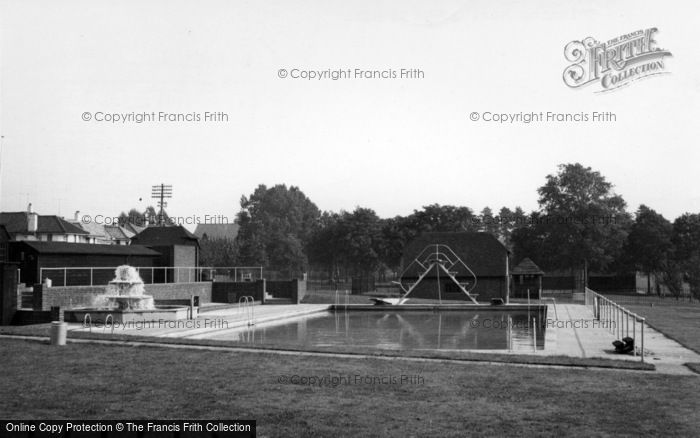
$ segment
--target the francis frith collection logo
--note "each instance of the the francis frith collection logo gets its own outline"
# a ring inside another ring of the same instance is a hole
[[[566,85],[572,88],[577,88],[593,84],[599,84],[600,88],[597,92],[604,92],[613,90],[627,85],[634,81],[651,76],[667,73],[664,58],[672,56],[671,52],[658,47],[655,38],[658,28],[649,28],[622,35],[604,42],[600,42],[591,37],[570,42],[565,47],[565,57],[571,64],[564,70],[563,79]]]

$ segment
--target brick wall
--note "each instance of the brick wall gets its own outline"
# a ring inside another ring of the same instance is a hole
[[[299,304],[305,295],[306,293],[306,281],[294,279],[295,280],[275,281],[266,281],[266,291],[275,298],[289,298],[294,304]]]
[[[58,318],[55,318],[55,314],[50,311],[39,311],[21,310],[16,312],[12,321],[12,325],[22,325],[41,324],[59,320]]]
[[[500,298],[505,301],[507,298],[505,277],[482,277],[478,279],[475,289],[470,293],[479,295],[476,298],[478,302],[485,303],[490,302],[492,298]],[[423,280],[411,293],[408,298],[438,299],[438,288],[437,279],[427,279]],[[467,297],[457,287],[450,279],[440,279],[440,295],[443,300],[454,300],[469,301]]]
[[[18,282],[17,275],[17,271],[18,265],[13,263],[2,263],[0,266],[0,325],[10,324],[13,317],[18,307],[18,291],[17,286]]]
[[[264,303],[264,296],[266,289],[266,282],[264,279],[253,282],[212,282],[212,302],[229,303],[237,303],[241,297],[248,296],[252,296],[256,302],[257,301]]]
[[[46,288],[42,285],[36,284],[34,288],[34,310],[48,310],[53,306],[66,307],[87,307],[92,306],[96,297],[105,294],[107,286],[75,286]],[[145,294],[153,296],[155,300],[188,300],[192,296],[200,296],[200,304],[212,302],[212,282],[199,282],[197,283],[183,283],[151,284],[145,285]]]
[[[192,246],[176,245],[173,249],[173,266],[178,267],[192,267],[196,266],[196,247]],[[181,270],[177,270],[178,274],[175,280],[177,282],[188,282],[192,276],[196,274],[194,270],[179,269]]]
[[[276,298],[285,298],[292,299],[296,288],[296,280],[286,280],[282,281],[266,281],[266,292]]]

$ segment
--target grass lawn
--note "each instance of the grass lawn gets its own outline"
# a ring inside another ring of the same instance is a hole
[[[676,303],[669,299],[667,302],[655,303],[652,307],[648,304],[644,305],[624,305],[630,310],[646,318],[647,323],[664,334],[696,352],[700,353],[700,305],[685,303]]]
[[[497,365],[411,362],[398,359],[388,360],[290,356],[286,355],[86,344],[70,344],[64,347],[55,347],[32,341],[0,339],[0,396],[2,417],[28,419],[66,418],[83,419],[173,419],[196,418],[223,419],[257,419],[259,436],[463,436],[467,434],[510,436],[559,435],[695,435],[700,425],[697,408],[700,403],[700,378],[613,370],[531,368]],[[357,375],[384,378],[418,375],[423,379],[413,384],[357,383],[326,386],[280,383],[280,376],[295,376],[345,377],[352,383]]]

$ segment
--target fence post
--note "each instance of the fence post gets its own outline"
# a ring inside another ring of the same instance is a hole
[[[67,268],[64,268],[64,287],[68,286],[67,285]]]
[[[637,342],[636,335],[636,330],[637,316],[635,313],[633,320],[633,338],[635,343],[635,347],[633,350],[633,354],[636,358],[636,351],[637,347],[636,342]]]
[[[623,314],[621,306],[620,307],[618,303],[618,318],[619,322],[618,337],[619,338],[621,339],[623,336],[623,326],[624,328],[622,317]]]
[[[645,351],[644,350],[644,330],[645,318],[641,318],[641,361],[644,362]]]

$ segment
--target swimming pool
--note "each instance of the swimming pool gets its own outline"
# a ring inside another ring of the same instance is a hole
[[[242,328],[215,331],[199,337],[209,339],[233,341],[248,344],[291,345],[301,347],[323,347],[348,346],[392,350],[533,350],[533,342],[537,349],[543,349],[545,339],[544,316],[541,312],[513,311],[399,311],[395,310],[355,311],[324,312],[308,315],[291,320],[263,324]]]

